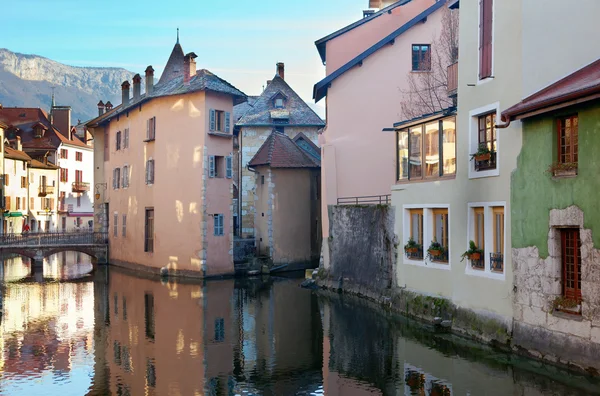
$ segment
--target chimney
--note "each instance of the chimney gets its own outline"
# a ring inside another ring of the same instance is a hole
[[[70,133],[71,125],[71,106],[55,106],[52,108],[53,120],[53,126],[64,136],[68,138]]]
[[[105,106],[102,100],[100,100],[97,106],[98,106],[98,116],[102,116],[104,114],[105,110]]]
[[[113,106],[111,102],[109,101],[107,101],[105,105],[106,112],[110,112],[108,111],[112,110]]]
[[[183,69],[184,83],[185,85],[189,85],[191,79],[196,73],[196,63],[195,58],[197,58],[197,55],[193,52],[189,52],[191,53],[186,54],[184,60],[184,71]]]
[[[137,73],[133,78],[133,101],[135,101],[139,100],[141,93],[141,76]]]
[[[122,104],[123,106],[127,106],[129,103],[130,98],[129,96],[129,92],[130,84],[126,79],[122,84]]]
[[[22,151],[22,143],[21,138],[20,136],[16,136],[16,145],[15,149],[19,151]]]
[[[277,68],[277,74],[278,74],[280,78],[284,80],[284,70],[285,68],[284,63],[280,62],[279,62],[276,64]]]
[[[154,70],[150,64],[146,69],[145,72],[145,78],[146,76],[145,85],[146,83],[145,88],[146,95],[148,95],[152,93],[154,85]]]

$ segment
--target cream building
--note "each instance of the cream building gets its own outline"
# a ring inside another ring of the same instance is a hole
[[[396,184],[392,186],[392,203],[396,210],[396,232],[399,237],[397,276],[398,284],[420,293],[444,297],[463,307],[492,320],[508,331],[512,324],[513,266],[511,259],[510,181],[521,146],[521,125],[517,121],[502,129],[500,114],[502,110],[598,57],[600,46],[595,43],[585,49],[578,38],[587,37],[599,11],[597,2],[589,1],[580,2],[572,11],[577,13],[578,23],[567,29],[551,29],[548,21],[561,20],[565,10],[564,2],[553,0],[544,2],[544,13],[539,12],[540,3],[511,0],[500,2],[488,0],[476,1],[449,1],[450,8],[460,8],[458,80],[458,113],[455,119],[451,110],[413,120],[400,122],[395,125],[398,158]],[[473,241],[482,252],[480,260],[460,257],[469,247],[469,241]],[[443,245],[445,253],[438,257],[427,252],[433,240]],[[402,248],[411,239],[421,245],[416,252],[407,252]],[[487,158],[470,159],[482,145],[489,150]],[[568,57],[556,57],[556,48],[570,48]],[[455,155],[455,175],[450,167]]]
[[[29,171],[29,214],[28,219],[31,232],[47,232],[56,231],[58,218],[56,205],[57,199],[58,167],[48,161],[43,162],[33,159],[30,164]]]
[[[4,199],[5,203],[3,216],[2,227],[5,233],[20,233],[27,222],[29,203],[30,200],[28,171],[31,158],[18,147],[16,149],[11,147],[5,143],[4,148]]]

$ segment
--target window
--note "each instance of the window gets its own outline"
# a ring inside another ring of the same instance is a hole
[[[20,210],[21,208],[20,201],[21,201],[20,197],[16,197],[16,210]]]
[[[209,156],[209,178],[222,178],[227,175],[227,178],[231,178],[230,174],[232,173],[231,162],[231,157],[215,156]]]
[[[114,213],[113,224],[113,237],[118,237],[118,213]]]
[[[449,240],[448,236],[449,232],[448,209],[432,209],[433,219],[433,241],[439,243],[443,248],[442,252],[437,256],[433,256],[430,254],[432,261],[443,262],[448,263],[449,251]]]
[[[121,131],[118,131],[116,134],[116,149],[118,152],[121,148]]]
[[[146,383],[148,387],[155,388],[156,386],[156,370],[154,362],[155,361],[151,359],[147,359],[146,379]]]
[[[5,196],[5,208],[3,209],[10,210],[11,210],[11,197],[9,196]]]
[[[120,168],[115,168],[113,172],[113,189],[119,189],[120,187],[120,183],[121,179],[120,175]]]
[[[423,209],[409,209],[410,221],[410,232],[409,236],[417,245],[417,252],[413,251],[407,252],[407,256],[412,259],[416,259],[421,260],[423,259]]]
[[[148,339],[153,340],[155,339],[155,325],[154,302],[154,298],[152,294],[146,293],[144,297],[145,328],[145,334]]]
[[[68,150],[66,149],[61,149],[60,152],[60,158],[63,159],[68,159]]]
[[[64,168],[61,168],[60,171],[60,182],[68,182],[68,169]]]
[[[563,229],[560,231],[561,237],[561,247],[562,274],[563,297],[580,302],[582,298],[581,291],[581,262],[579,229]]]
[[[225,329],[224,318],[217,318],[215,321],[215,342],[223,342],[225,338]]]
[[[431,71],[431,62],[430,45],[426,44],[413,44],[412,49],[412,71]]]
[[[232,157],[230,156],[228,156],[224,159],[226,159],[226,178],[232,178],[232,171],[233,173],[232,164]]]
[[[25,163],[23,160],[22,165],[22,170],[25,171],[26,171],[27,167],[26,161]]]
[[[122,237],[126,237],[127,218],[127,216],[125,213],[122,217]]]
[[[76,170],[75,173],[75,181],[79,183],[83,182],[82,171],[80,170]]]
[[[109,144],[109,133],[110,132],[106,131],[103,137],[104,141],[104,160],[105,162],[109,160],[110,155]]]
[[[154,208],[147,208],[145,211],[145,233],[144,252],[153,252],[153,248],[154,220]]]
[[[129,148],[129,128],[127,128],[124,130],[123,143],[123,148]]]
[[[220,110],[210,109],[209,131],[214,132],[219,132],[230,133],[231,122],[230,121],[231,116],[229,112],[227,112]]]
[[[493,30],[493,0],[480,0],[479,51],[479,80],[484,79],[492,76],[492,64]]]
[[[34,210],[35,208],[35,199],[34,197],[30,197],[30,210]]]
[[[496,122],[496,112],[491,112],[478,117],[478,151],[484,149],[489,152],[475,158],[474,157],[475,164],[475,168],[477,171],[495,169],[496,165],[497,138],[495,126]]]
[[[474,269],[483,270],[485,269],[484,259],[485,255],[485,213],[483,207],[473,207],[474,219],[474,229],[473,240],[478,249],[484,252],[479,260],[471,260],[471,264]]]
[[[278,108],[283,108],[284,106],[283,98],[276,98],[275,101],[275,107]]]
[[[214,222],[214,235],[217,236],[222,236],[224,235],[224,231],[223,220],[224,219],[223,214],[216,214],[213,216]]]
[[[21,179],[21,188],[27,188],[27,181],[26,177],[22,176]]]
[[[153,158],[146,161],[146,184],[150,185],[155,183],[154,182],[154,175],[155,167]]]
[[[77,196],[77,207],[81,207],[81,196],[79,196],[81,195]]]
[[[77,152],[75,153],[76,157],[76,161],[78,162],[82,162],[83,153],[81,152]]]
[[[397,180],[432,179],[455,174],[456,170],[456,152],[455,117],[447,118],[397,131]]]
[[[558,163],[563,164],[577,164],[578,160],[578,116],[576,115],[558,119]]]
[[[125,165],[123,168],[122,180],[122,184],[123,188],[125,188],[129,187],[129,166]]]
[[[155,140],[156,130],[156,117],[153,117],[147,120],[147,126],[146,141],[151,141]]]
[[[261,185],[264,185],[264,181],[265,181],[264,175],[261,175]]]
[[[504,207],[492,207],[493,221],[493,251],[490,255],[490,263],[491,271],[503,273],[504,236]]]
[[[4,174],[4,184],[5,186],[9,186],[9,174]]]

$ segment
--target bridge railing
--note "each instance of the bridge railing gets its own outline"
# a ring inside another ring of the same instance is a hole
[[[39,233],[29,232],[20,234],[0,234],[0,246],[28,246],[69,245],[91,245],[89,244],[99,245],[108,243],[108,234],[101,232],[47,232]]]

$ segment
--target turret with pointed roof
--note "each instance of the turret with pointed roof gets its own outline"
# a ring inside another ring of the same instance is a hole
[[[159,85],[163,84],[169,81],[182,75],[183,71],[184,61],[184,53],[182,48],[179,42],[179,31],[177,34],[177,41],[173,49],[162,74],[158,84]]]

